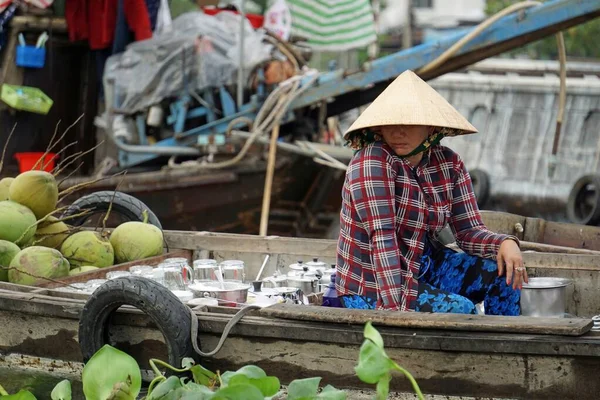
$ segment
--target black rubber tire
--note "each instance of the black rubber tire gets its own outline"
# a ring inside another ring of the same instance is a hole
[[[168,289],[152,280],[141,277],[126,277],[109,280],[97,289],[86,303],[82,311],[79,324],[79,344],[85,363],[104,345],[108,343],[108,338],[110,317],[121,305],[132,305],[150,317],[162,333],[168,350],[169,364],[180,369],[182,359],[189,356],[199,363],[199,356],[194,350],[191,340],[191,317],[189,308],[185,305]]]
[[[162,225],[157,217],[143,202],[132,196],[122,192],[104,191],[99,191],[83,196],[74,202],[67,208],[63,214],[64,217],[80,213],[85,210],[91,210],[94,212],[107,212],[112,199],[112,206],[111,213],[117,213],[125,217],[130,221],[143,221],[143,216],[142,212],[146,210],[148,214],[148,222],[162,230]],[[84,216],[71,220],[70,224],[76,226],[80,226],[87,220],[88,216]]]
[[[578,179],[574,185],[569,195],[567,203],[567,215],[569,220],[573,223],[584,225],[589,225],[596,226],[600,224],[600,176],[596,175],[587,175]],[[589,190],[589,185],[593,186],[595,190],[595,195],[592,201],[592,204],[588,204],[589,209],[584,210],[586,193],[585,192]]]
[[[490,195],[490,180],[489,176],[484,170],[475,169],[469,172],[472,181],[473,189],[479,208],[483,208],[487,203],[489,199]]]

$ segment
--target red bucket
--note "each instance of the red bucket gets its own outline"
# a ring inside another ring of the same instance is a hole
[[[54,169],[55,165],[56,153],[47,153],[45,157],[43,152],[27,152],[23,153],[15,153],[14,158],[18,161],[19,165],[20,173],[32,170],[35,164],[43,157],[43,160],[37,165],[36,170],[41,170],[44,166],[43,170],[50,172]]]

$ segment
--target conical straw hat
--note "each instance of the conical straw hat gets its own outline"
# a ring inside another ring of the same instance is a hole
[[[364,111],[344,134],[346,141],[352,132],[371,127],[390,125],[421,125],[448,128],[448,136],[452,136],[473,133],[477,132],[476,128],[465,118],[436,91],[412,71],[407,70],[395,79]]]

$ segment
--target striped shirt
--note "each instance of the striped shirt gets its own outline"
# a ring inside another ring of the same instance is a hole
[[[407,160],[397,157],[392,149],[384,142],[375,142],[358,151],[349,164],[342,193],[341,227],[337,250],[337,270],[336,287],[339,295],[361,295],[377,300],[377,308],[404,311],[414,310],[418,287],[417,278],[427,236],[434,237],[447,223],[452,230],[458,246],[468,254],[494,259],[503,240],[515,237],[493,233],[486,228],[481,218],[472,187],[471,179],[460,157],[449,148],[437,144],[423,154],[423,159],[417,167],[412,167]]]

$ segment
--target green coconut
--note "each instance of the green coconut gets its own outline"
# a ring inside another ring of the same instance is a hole
[[[119,263],[134,261],[163,254],[163,235],[161,230],[155,226],[147,223],[147,214],[144,215],[145,222],[127,222],[122,224],[115,228],[110,237],[110,242],[114,248],[116,261]]]
[[[9,282],[24,285],[30,285],[34,284],[43,278],[56,279],[64,277],[68,275],[70,268],[69,262],[62,255],[58,250],[40,246],[32,246],[20,251],[13,259],[10,264],[10,269],[8,275]]]
[[[10,177],[8,177],[0,180],[0,201],[10,200],[9,199],[9,188],[14,178]]]
[[[99,268],[94,266],[82,266],[80,267],[76,267],[70,270],[69,275],[70,276],[72,276],[91,271],[96,270],[100,269]]]
[[[39,223],[34,239],[37,245],[58,249],[69,235],[69,227],[64,222],[60,221],[55,217],[49,216],[44,221]]]
[[[36,231],[36,218],[32,211],[27,207],[12,201],[0,201],[0,240],[6,240],[21,245],[29,242],[33,237]]]
[[[53,175],[44,171],[33,170],[19,174],[14,180],[10,186],[9,192],[10,200],[26,206],[31,209],[37,219],[41,219],[55,210],[58,199],[58,185]]]
[[[69,236],[62,244],[60,250],[63,255],[68,259],[72,266],[76,267],[88,265],[92,265],[101,268],[112,266],[114,262],[114,251],[110,242],[102,237],[99,233],[91,231],[82,231]]]
[[[17,245],[11,242],[4,240],[0,240],[0,281],[8,281],[8,269],[12,260],[21,250]]]

